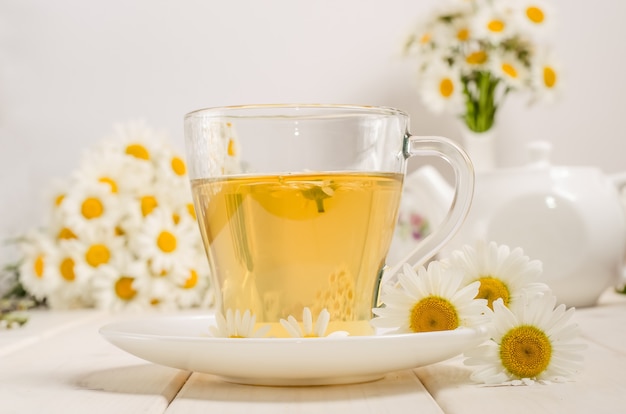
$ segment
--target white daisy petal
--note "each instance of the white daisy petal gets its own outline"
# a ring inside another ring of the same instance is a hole
[[[512,382],[528,385],[540,381],[562,380],[578,373],[582,367],[582,356],[580,352],[584,346],[576,342],[577,325],[569,323],[571,312],[564,312],[562,305],[555,309],[556,297],[547,295],[534,295],[523,298],[511,307],[506,307],[500,299],[493,303],[493,324],[496,333],[488,343],[476,349],[467,351],[465,364],[479,367],[471,374],[474,380],[488,384]]]

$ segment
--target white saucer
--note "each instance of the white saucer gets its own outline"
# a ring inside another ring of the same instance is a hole
[[[112,323],[100,328],[100,334],[116,346],[136,356],[151,362],[180,369],[217,375],[227,381],[247,384],[270,385],[318,385],[363,382],[379,379],[389,372],[432,364],[455,356],[485,340],[485,330],[462,328],[456,330],[411,334],[395,334],[330,338],[236,338],[216,338],[209,336],[208,326],[215,323],[213,316],[174,316],[170,317],[152,317],[139,320]]]

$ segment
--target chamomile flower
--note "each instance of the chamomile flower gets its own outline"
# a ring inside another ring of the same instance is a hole
[[[56,289],[60,281],[54,274],[54,269],[58,260],[58,252],[54,245],[53,241],[45,232],[33,230],[27,234],[19,245],[20,250],[23,258],[20,267],[20,280],[25,289],[37,299],[40,300],[44,299],[48,293]]]
[[[494,242],[487,243],[479,241],[475,248],[469,245],[464,246],[461,250],[454,251],[447,260],[451,266],[464,275],[463,283],[468,284],[479,282],[479,287],[476,297],[486,299],[490,308],[495,300],[502,299],[505,307],[518,300],[525,292],[536,293],[548,291],[548,286],[537,281],[542,271],[542,262],[535,260],[530,260],[523,252],[522,248],[516,248],[512,251],[507,245],[499,245]]]
[[[550,294],[536,294],[526,296],[511,307],[506,307],[501,299],[494,302],[493,318],[489,330],[490,340],[476,348],[465,352],[465,365],[478,367],[471,375],[473,380],[488,384],[531,384],[535,381],[562,381],[571,377],[582,369],[582,357],[580,353],[585,346],[577,342],[578,326],[571,321],[575,308],[566,309],[563,304],[555,308],[556,298]]]
[[[210,272],[208,264],[203,252],[198,252],[195,256],[196,260],[194,260],[188,269],[185,279],[176,281],[173,291],[176,301],[180,307],[185,308],[200,305],[206,301],[205,294],[208,283],[209,274]]]
[[[505,54],[493,56],[491,64],[492,71],[498,78],[502,79],[506,86],[513,89],[522,89],[529,80],[529,75],[528,70],[524,63],[513,53],[503,53]]]
[[[72,175],[73,182],[84,185],[92,183],[101,183],[108,186],[111,193],[117,195],[130,193],[142,188],[149,184],[153,179],[153,174],[150,169],[144,168],[145,171],[135,168],[128,169],[129,164],[137,161],[118,151],[106,150],[107,151],[97,152],[93,151],[85,153],[79,167]],[[132,175],[128,173],[132,171]]]
[[[100,266],[109,265],[116,262],[117,256],[123,254],[124,250],[124,239],[116,234],[114,227],[102,227],[98,228],[91,228],[80,236],[77,249],[78,253],[75,265],[75,273],[83,278],[91,278]]]
[[[48,303],[51,308],[58,309],[82,307],[91,305],[92,299],[88,285],[90,281],[92,274],[87,272],[82,272],[77,269],[77,265],[80,261],[81,243],[76,239],[68,239],[66,240],[59,240],[56,244],[56,260],[51,264],[53,265],[51,270],[53,277],[60,282],[55,287],[48,296]]]
[[[280,319],[280,323],[287,331],[291,337],[298,338],[325,337],[337,337],[348,336],[348,332],[344,331],[334,331],[327,335],[326,333],[330,319],[330,314],[326,308],[321,310],[314,326],[311,312],[308,307],[303,307],[302,323],[302,327],[298,321],[290,314],[287,319]]]
[[[420,88],[423,101],[435,112],[441,112],[445,110],[457,110],[463,106],[463,87],[459,72],[442,61],[438,61],[430,66],[423,74],[420,84]]]
[[[553,29],[555,25],[555,11],[551,4],[545,0],[516,0],[511,2],[513,11],[513,21],[519,28],[521,32],[533,38],[542,38],[547,36]]]
[[[547,102],[553,102],[558,97],[562,90],[563,86],[561,67],[559,63],[551,56],[546,53],[539,53],[534,61],[533,68],[531,75],[532,79],[531,81],[537,95],[537,100]]]
[[[109,185],[101,182],[75,184],[65,196],[59,208],[60,214],[64,215],[67,226],[76,233],[81,233],[91,226],[115,226],[122,212],[118,196],[114,193],[112,193]]]
[[[164,140],[162,136],[151,129],[142,121],[115,125],[115,130],[113,136],[103,142],[97,152],[105,152],[109,151],[123,154],[136,160],[146,161],[150,161],[154,159],[156,154],[164,148]]]
[[[405,264],[396,285],[384,285],[381,299],[385,306],[372,309],[376,317],[371,322],[373,326],[383,328],[396,328],[399,333],[452,330],[462,327],[471,327],[480,325],[488,321],[490,311],[487,305],[487,301],[482,299],[475,299],[479,284],[473,283],[466,286],[462,284],[463,276],[460,272],[442,265],[440,262],[431,262],[427,268],[420,267],[417,272],[409,265]]]
[[[476,37],[492,44],[496,44],[509,36],[513,33],[513,28],[511,24],[510,17],[505,11],[500,8],[492,7],[485,7],[480,10],[472,21],[471,31]]]
[[[173,188],[180,187],[184,187],[188,186],[187,166],[184,157],[174,151],[163,149],[155,154],[155,160],[156,176],[160,182]]]
[[[138,260],[131,254],[127,252],[119,255],[113,263],[100,267],[92,281],[93,295],[96,307],[102,309],[107,309],[115,311],[128,310],[134,311],[146,309],[149,305],[148,301],[148,296],[142,288],[149,283],[141,283],[147,280],[150,276],[147,266],[145,261]]]
[[[216,325],[209,326],[210,331],[214,337],[235,338],[260,338],[265,336],[270,329],[270,325],[266,325],[255,330],[256,316],[251,313],[250,310],[246,310],[242,315],[239,309],[234,312],[229,308],[226,313],[226,317],[220,313],[216,313]]]
[[[489,68],[492,51],[490,51],[478,44],[472,44],[465,48],[464,49],[464,53],[460,61],[459,66],[463,73],[469,73],[481,71]]]
[[[193,244],[198,238],[198,229],[189,221],[183,221],[175,223],[173,213],[170,208],[159,206],[143,221],[142,226],[134,240],[134,250],[142,259],[147,261],[152,272],[156,274],[172,272],[185,267],[190,263],[193,250]]]

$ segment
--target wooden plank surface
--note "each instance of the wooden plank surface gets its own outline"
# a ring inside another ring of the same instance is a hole
[[[73,321],[51,325],[47,334],[40,341],[32,341],[0,358],[0,411],[4,414],[21,413],[90,413],[163,413],[189,376],[187,372],[148,363],[121,351],[101,338],[97,331],[102,324],[111,320],[109,316],[97,313],[92,317],[87,317],[80,323]]]
[[[401,414],[405,413],[442,414],[441,410],[414,374],[409,370],[387,374],[382,380],[359,384],[307,387],[272,387],[241,385],[224,382],[211,375],[194,373],[166,412],[168,414],[197,414],[210,412],[224,414],[265,414],[298,413],[306,414],[333,413],[347,414],[352,413]]]

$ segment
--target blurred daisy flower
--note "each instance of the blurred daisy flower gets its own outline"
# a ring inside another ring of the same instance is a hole
[[[460,116],[467,128],[475,133],[489,131],[493,126],[499,109],[510,92],[529,92],[531,102],[553,97],[545,93],[540,82],[533,81],[534,77],[529,75],[536,72],[541,63],[535,58],[549,48],[542,42],[554,25],[554,11],[545,0],[452,0],[436,6],[428,18],[420,20],[408,37],[404,47],[405,54],[415,58],[418,67],[417,80],[420,95],[426,106],[436,112],[445,110]],[[452,91],[451,85],[455,86],[454,90],[461,91],[460,105],[456,105],[458,97],[454,95],[455,105],[441,105],[452,100],[441,99]],[[546,79],[555,79],[546,70]],[[432,95],[438,87],[441,93]],[[442,77],[449,80],[441,82]]]
[[[38,299],[45,300],[53,308],[90,307],[118,310],[157,308],[175,309],[209,305],[212,298],[208,266],[195,216],[185,161],[179,153],[165,143],[165,139],[142,123],[116,125],[114,134],[83,154],[75,169],[67,179],[53,183],[48,197],[47,222],[44,229],[28,233],[20,244],[21,252],[20,281],[28,292]]]
[[[216,325],[209,326],[210,332],[214,337],[231,338],[260,338],[265,336],[271,327],[267,325],[255,330],[256,316],[251,313],[250,310],[246,310],[242,315],[239,309],[233,312],[233,309],[228,309],[225,317],[221,312],[216,313]]]
[[[287,331],[291,337],[298,338],[325,337],[335,337],[348,336],[348,332],[344,331],[336,331],[332,332],[327,335],[326,333],[330,319],[330,314],[326,308],[321,310],[315,323],[315,325],[313,324],[312,313],[308,307],[304,307],[302,318],[302,327],[298,321],[290,314],[287,319],[280,319],[280,323]]]
[[[487,306],[487,301],[483,299],[476,299],[480,283],[476,282],[467,285],[463,285],[463,274],[457,270],[444,266],[441,262],[430,262],[428,268],[422,267],[418,268],[417,272],[408,264],[404,265],[403,272],[398,275],[398,284],[384,285],[381,300],[384,305],[373,309],[373,313],[377,316],[372,319],[372,325],[379,328],[395,328],[397,333],[423,332],[449,330],[453,330],[462,327],[476,327],[487,322],[491,312]]]
[[[436,113],[442,112],[445,110],[458,110],[463,107],[463,86],[458,72],[455,68],[442,64],[432,64],[425,70],[421,79],[421,91],[424,102]]]
[[[508,306],[516,301],[525,293],[539,293],[549,291],[548,286],[537,281],[542,271],[542,263],[537,260],[530,260],[523,252],[521,248],[516,248],[512,250],[506,245],[499,245],[494,242],[487,243],[480,241],[473,247],[467,244],[460,250],[454,251],[450,256],[444,260],[451,268],[455,269],[463,275],[463,285],[479,282],[476,298],[487,299],[488,306],[493,309],[493,303],[500,298],[504,305]]]
[[[488,384],[530,385],[537,381],[560,382],[571,378],[582,369],[582,358],[581,351],[586,347],[577,341],[579,327],[571,320],[574,313],[574,308],[567,309],[563,304],[555,308],[556,298],[549,294],[524,295],[524,299],[507,308],[501,299],[495,302],[492,322],[489,327],[490,340],[476,348],[465,352],[465,365],[476,367],[471,376],[473,380]]]

